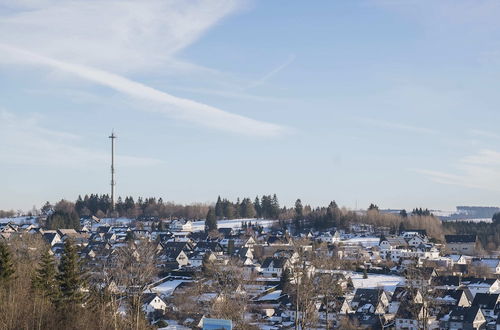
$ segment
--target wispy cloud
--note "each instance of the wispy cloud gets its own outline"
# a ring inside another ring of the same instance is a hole
[[[355,117],[355,119],[366,124],[377,127],[382,128],[387,128],[387,129],[403,131],[424,134],[437,134],[437,131],[426,127],[415,126],[404,123],[395,122],[364,117]]]
[[[161,68],[195,70],[200,67],[175,58],[178,53],[196,41],[223,18],[244,8],[246,1],[234,0],[197,0],[193,1],[173,0],[145,0],[141,1],[129,0],[114,1],[110,0],[76,0],[70,1],[48,0],[20,1],[0,0],[0,5],[11,9],[0,17],[0,41],[24,49],[64,61],[103,68],[115,72],[143,71]]]
[[[415,171],[426,176],[436,183],[446,184],[495,191],[500,191],[500,152],[492,150],[484,149],[472,155],[466,156],[458,160],[452,172],[446,171],[441,171],[426,169],[415,169]]]
[[[0,110],[0,150],[0,161],[5,164],[13,164],[43,166],[49,166],[59,168],[93,168],[109,161],[109,154],[107,150],[92,150],[82,146],[84,141],[81,137],[74,134],[47,128],[40,124],[41,117],[37,115],[23,116],[17,116],[4,110]],[[150,158],[129,156],[118,154],[117,159],[122,167],[145,167],[161,164],[161,160]]]
[[[262,77],[248,86],[247,89],[250,89],[255,88],[263,84],[277,74],[295,61],[296,57],[295,55],[290,55],[287,60],[273,69],[267,73]]]
[[[162,105],[158,110],[163,113],[184,120],[213,128],[251,136],[276,136],[285,132],[285,128],[281,126],[256,120],[239,115],[226,112],[212,106],[184,98],[180,98],[129,79],[119,75],[90,67],[57,60],[43,56],[0,43],[3,54],[8,53],[15,57],[17,61],[51,67],[74,75],[80,78],[108,87],[132,97]]]
[[[475,136],[489,138],[496,139],[500,139],[500,134],[488,131],[475,129],[473,129],[469,131],[470,134]]]

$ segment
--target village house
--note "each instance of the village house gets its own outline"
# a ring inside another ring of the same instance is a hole
[[[386,314],[389,304],[389,299],[387,293],[382,289],[378,289],[358,288],[355,293],[354,297],[351,303],[352,309],[359,313],[382,314]]]
[[[484,316],[479,306],[473,306],[469,307],[456,307],[452,309],[450,313],[442,317],[440,324],[441,329],[457,330],[462,329],[478,330],[482,328],[486,321]]]
[[[446,248],[450,253],[455,254],[474,255],[476,251],[477,241],[477,235],[445,235]]]

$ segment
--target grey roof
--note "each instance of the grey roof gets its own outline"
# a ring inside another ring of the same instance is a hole
[[[475,243],[477,239],[477,235],[445,235],[446,244],[447,243]]]
[[[483,309],[494,309],[497,304],[499,300],[500,296],[499,294],[479,293],[477,293],[472,303],[472,306],[478,306]]]

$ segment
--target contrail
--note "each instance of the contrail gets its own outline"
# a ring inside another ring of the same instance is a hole
[[[296,56],[294,55],[290,55],[288,59],[283,63],[278,66],[263,76],[263,77],[249,85],[246,89],[249,89],[254,88],[263,84],[264,83],[273,76],[278,73],[289,65],[295,61]]]
[[[77,76],[84,79],[113,89],[117,91],[139,99],[156,102],[160,104],[168,105],[171,107],[165,107],[158,111],[184,120],[209,127],[244,135],[268,137],[278,136],[284,133],[287,129],[282,126],[256,120],[243,116],[230,113],[209,105],[184,98],[177,97],[159,90],[110,72],[82,65],[70,63],[43,56],[26,50],[21,49],[5,44],[0,43],[0,48],[16,56],[15,60],[21,60],[25,62],[51,67]]]

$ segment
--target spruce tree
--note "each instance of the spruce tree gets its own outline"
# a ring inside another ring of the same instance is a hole
[[[222,203],[221,198],[219,195],[215,206],[215,213],[216,217],[220,219],[223,218],[223,207]]]
[[[205,224],[205,230],[207,231],[216,230],[217,228],[217,220],[214,209],[211,207],[210,207],[207,214]]]
[[[59,302],[62,303],[78,304],[83,302],[83,295],[81,289],[84,283],[84,274],[83,276],[78,254],[75,246],[69,238],[65,241],[63,253],[58,268],[59,272],[56,278],[59,286]]]
[[[56,278],[56,269],[54,257],[49,253],[49,250],[47,250],[42,254],[39,266],[32,280],[32,287],[42,295],[45,297],[53,297],[57,296],[58,288]]]
[[[302,203],[300,199],[297,199],[295,203],[295,218],[298,219],[302,219],[303,217],[303,207]]]
[[[256,215],[257,218],[261,218],[262,216],[261,204],[258,196],[256,196],[253,204],[254,206],[255,211]]]
[[[15,271],[13,261],[8,246],[4,243],[0,243],[0,286],[2,286],[8,283],[14,276]]]

